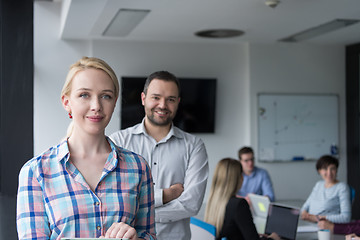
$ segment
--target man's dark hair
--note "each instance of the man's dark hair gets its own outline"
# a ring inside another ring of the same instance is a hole
[[[157,79],[165,81],[173,82],[177,84],[178,89],[179,97],[181,88],[180,87],[180,83],[176,76],[171,73],[167,71],[158,71],[149,75],[145,82],[143,91],[145,94],[146,96],[148,88],[150,84],[153,79]]]
[[[254,154],[253,149],[250,147],[242,147],[238,152],[238,156],[241,161],[241,155],[244,154],[250,153]]]

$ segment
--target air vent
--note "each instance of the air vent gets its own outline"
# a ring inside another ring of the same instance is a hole
[[[211,30],[206,30],[200,31],[195,33],[196,36],[207,38],[224,38],[235,37],[240,36],[244,34],[244,32],[240,30],[226,29],[213,29]]]

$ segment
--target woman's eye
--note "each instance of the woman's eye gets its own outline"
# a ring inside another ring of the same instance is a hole
[[[104,99],[108,99],[108,100],[112,99],[112,96],[108,95],[103,95],[102,98]]]
[[[81,99],[82,98],[86,98],[90,96],[86,93],[84,93],[80,94]]]

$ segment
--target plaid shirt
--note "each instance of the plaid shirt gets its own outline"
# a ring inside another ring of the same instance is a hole
[[[117,146],[109,139],[108,140],[112,150],[105,164],[100,181],[93,193],[81,174],[69,160],[70,153],[68,147],[67,140],[28,161],[20,171],[17,201],[17,229],[19,239],[59,239],[66,237],[97,238],[105,233],[108,228],[115,222],[123,222],[135,228],[139,237],[146,239],[155,239],[154,207],[153,184],[149,168],[145,160],[140,156]]]

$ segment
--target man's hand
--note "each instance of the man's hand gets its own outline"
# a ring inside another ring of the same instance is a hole
[[[117,223],[113,223],[111,227],[107,230],[105,236],[101,236],[100,238],[127,238],[130,240],[138,240],[137,233],[135,229],[127,224],[122,222],[115,222]]]
[[[318,228],[321,229],[329,229],[333,234],[334,227],[334,223],[331,222],[327,220],[320,220],[318,223]]]
[[[184,190],[183,184],[179,183],[177,183],[172,185],[171,184],[170,188],[163,189],[163,203],[165,204],[177,198],[181,195]]]

